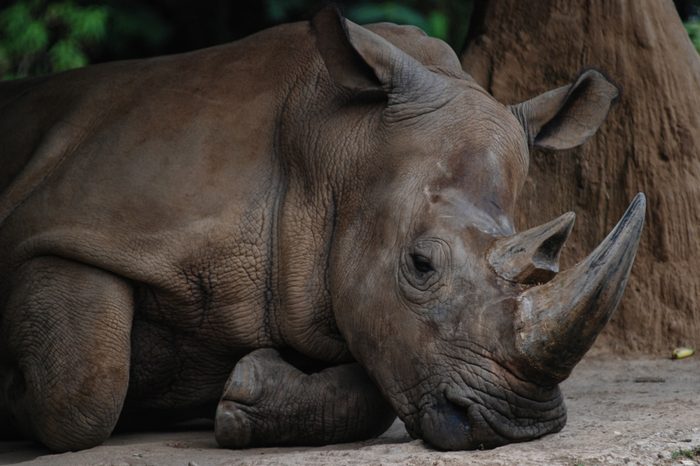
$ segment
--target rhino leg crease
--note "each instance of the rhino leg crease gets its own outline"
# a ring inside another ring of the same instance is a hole
[[[310,445],[352,441],[373,437],[384,431],[395,418],[393,411],[361,367],[355,363],[333,366],[311,374],[306,374],[283,359],[275,349],[260,349],[249,354],[238,362],[228,380],[216,413],[215,432],[217,441],[222,447],[235,448],[283,444],[290,445]]]
[[[40,257],[25,263],[12,279],[0,326],[0,417],[4,407],[16,429],[25,435],[34,438],[56,452],[93,447],[108,438],[119,416],[128,386],[130,351],[130,331],[133,313],[133,300],[131,287],[119,277],[93,267],[54,257]]]

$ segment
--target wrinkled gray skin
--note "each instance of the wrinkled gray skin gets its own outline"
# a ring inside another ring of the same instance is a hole
[[[528,144],[562,150],[583,143],[600,126],[617,91],[599,72],[586,72],[574,83],[512,108],[498,103],[464,73],[449,46],[411,27],[380,24],[363,28],[343,21],[333,9],[322,10],[312,22],[278,26],[235,43],[182,55],[102,65],[47,77],[0,84],[0,300],[0,436],[27,435],[58,451],[88,448],[106,440],[117,424],[160,426],[194,416],[216,416],[216,434],[220,445],[313,444],[354,440],[378,434],[399,414],[411,434],[443,449],[487,447],[535,438],[562,429],[566,412],[557,386],[589,346],[611,311],[597,320],[595,332],[576,329],[579,340],[560,365],[546,350],[567,344],[568,333],[540,336],[518,312],[521,293],[540,289],[509,278],[526,248],[497,249],[498,243],[514,236],[513,212],[528,169]],[[568,217],[545,233],[545,272],[555,274],[557,254],[574,219]],[[618,300],[637,243],[630,241],[626,257],[612,261],[620,276],[607,294]]]

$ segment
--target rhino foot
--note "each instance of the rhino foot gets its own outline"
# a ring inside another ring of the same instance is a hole
[[[249,354],[238,362],[227,383],[215,416],[215,435],[220,447],[236,448],[282,444],[293,445],[315,445],[364,439],[379,434],[389,426],[395,417],[394,413],[358,364],[348,364],[334,366],[312,374],[306,374],[284,360],[275,349],[261,349]]]
[[[252,432],[252,427],[245,412],[237,407],[235,402],[222,399],[217,409],[216,416],[216,426],[215,431],[216,439],[220,446],[231,448],[243,448],[251,444]]]
[[[216,426],[215,431],[217,442],[222,446],[230,448],[242,448],[250,445],[253,435],[252,430],[253,426],[246,411],[252,411],[248,407],[265,404],[260,402],[264,392],[268,391],[262,387],[273,382],[274,375],[279,373],[273,370],[273,366],[279,366],[281,359],[275,350],[267,349],[261,349],[241,359],[236,365],[227,382],[220,402],[217,408],[215,420]],[[266,369],[273,377],[266,379],[265,374]],[[288,368],[281,366],[283,370]]]

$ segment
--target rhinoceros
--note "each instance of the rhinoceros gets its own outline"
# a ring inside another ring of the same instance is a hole
[[[501,105],[462,70],[450,47],[415,28],[382,23],[363,27],[346,20],[333,8],[324,8],[308,22],[281,25],[230,44],[178,55],[98,65],[46,77],[6,82],[0,84],[0,187],[0,433],[32,437],[54,451],[82,449],[102,443],[117,428],[161,428],[178,421],[202,417],[213,419],[216,439],[224,447],[343,442],[378,435],[398,416],[412,436],[440,449],[471,449],[533,439],[562,429],[567,413],[558,387],[592,344],[620,300],[633,260],[644,221],[645,197],[639,193],[610,234],[590,256],[569,270],[559,272],[559,254],[575,220],[573,212],[519,234],[513,225],[517,197],[527,175],[530,147],[564,150],[584,143],[602,124],[619,91],[601,72],[585,70],[574,82],[517,105]]]

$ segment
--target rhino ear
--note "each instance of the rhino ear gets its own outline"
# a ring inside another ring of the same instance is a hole
[[[356,93],[404,94],[412,89],[418,95],[421,89],[425,89],[426,82],[435,79],[423,65],[379,35],[345,19],[335,6],[326,6],[317,13],[310,22],[316,39],[316,44],[325,65],[332,79],[340,86]]]
[[[559,150],[572,148],[582,144],[594,134],[603,122],[612,104],[618,98],[619,89],[597,70],[588,70],[580,74],[573,84],[552,90],[527,101],[510,107],[510,109],[522,124],[531,146],[542,148]]]
[[[352,43],[349,34],[346,21],[341,15],[338,9],[333,6],[326,6],[315,15],[311,21],[312,28],[315,34],[317,47],[330,75],[336,83],[343,87],[357,92],[381,90],[381,83],[372,68],[360,54]]]

